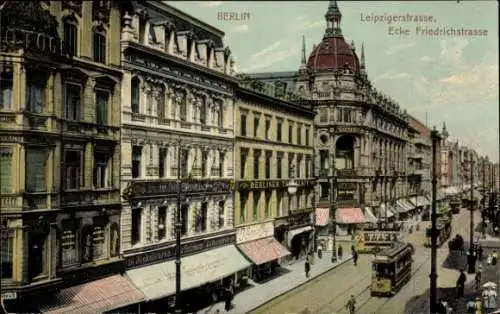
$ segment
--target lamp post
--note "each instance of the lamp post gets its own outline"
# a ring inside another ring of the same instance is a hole
[[[332,253],[331,262],[334,263],[337,261],[336,238],[336,214],[337,206],[336,202],[337,202],[336,196],[337,177],[335,161],[335,129],[331,128],[330,131],[330,136],[332,140],[332,149],[334,153],[332,154],[331,161],[332,175],[330,183],[330,191],[329,195],[330,201],[330,228],[332,231]]]
[[[182,191],[181,168],[181,141],[178,142],[177,157],[177,178],[176,183],[177,193],[176,198],[177,204],[176,221],[175,225],[176,239],[176,257],[175,261],[176,269],[176,279],[175,302],[175,314],[182,314],[181,293],[181,233],[182,229],[181,212],[181,195]]]
[[[388,179],[386,175],[384,178],[384,203],[385,215],[385,219],[386,225],[388,222],[388,212],[387,195],[387,183]]]
[[[475,274],[475,265],[476,259],[474,255],[473,245],[474,241],[473,237],[474,231],[474,161],[472,151],[470,154],[470,175],[471,181],[470,179],[471,184],[470,197],[469,205],[470,215],[470,231],[469,244],[468,267],[468,274]]]
[[[311,199],[313,210],[313,225],[312,223],[313,229],[313,238],[312,251],[315,252],[317,248],[317,243],[316,222],[316,218],[317,220],[316,213],[316,188],[317,180],[316,176],[315,169],[316,158],[314,153],[313,154],[312,159],[312,163],[311,167],[312,175],[314,179],[313,183],[313,187],[312,200]]]
[[[486,168],[486,163],[485,159],[483,159],[482,166],[482,174],[483,178],[482,187],[482,209],[481,213],[482,217],[482,234],[483,238],[485,238],[486,228],[486,222],[485,224],[486,218],[486,171],[485,166]]]
[[[431,130],[432,150],[432,193],[431,216],[431,262],[430,285],[430,303],[431,313],[436,313],[437,297],[437,230],[436,226],[437,220],[436,205],[437,183],[437,145],[441,139],[439,134],[435,127]]]

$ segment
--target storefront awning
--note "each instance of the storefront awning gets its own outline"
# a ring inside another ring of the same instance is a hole
[[[214,282],[239,271],[251,266],[251,264],[238,250],[234,245],[229,245],[186,257],[181,258],[181,289],[186,290],[198,287],[210,282]],[[126,274],[136,287],[142,291],[148,300],[156,300],[171,295],[175,293],[175,261],[169,261],[161,263],[147,266],[126,271]]]
[[[415,197],[411,197],[409,200],[412,204],[413,206],[418,207],[428,206],[430,205],[430,201],[426,198],[423,196],[413,196]]]
[[[397,209],[399,213],[405,213],[411,210],[413,208],[406,206],[408,205],[404,203],[403,200],[397,200],[396,202],[397,208],[395,209]]]
[[[386,212],[387,214],[387,218],[390,218],[394,216],[394,212],[391,210],[390,206],[387,206],[387,210],[386,211],[386,206],[385,204],[381,204],[378,209],[379,217],[379,219],[384,220],[386,217]]]
[[[324,226],[328,225],[329,221],[330,212],[330,208],[316,208],[316,226]]]
[[[357,224],[364,223],[367,221],[366,220],[362,211],[360,208],[339,208],[336,212],[336,222],[342,224]]]
[[[305,226],[300,228],[294,229],[289,231],[288,236],[288,246],[291,247],[291,243],[293,238],[297,235],[308,231],[312,230],[312,226]]]
[[[259,265],[272,261],[291,254],[286,248],[273,237],[264,238],[247,242],[237,245],[241,252],[251,260],[254,264]]]
[[[408,211],[414,210],[415,208],[415,206],[411,203],[407,200],[409,199],[402,199],[401,201],[404,205],[407,209],[408,207]]]
[[[90,314],[101,313],[133,304],[138,303],[144,300],[144,295],[134,287],[132,283],[120,275],[115,275],[97,280],[84,284],[64,289],[51,297],[45,297],[40,309],[42,313],[59,314],[71,313],[86,314]]]
[[[369,207],[365,207],[365,212],[364,217],[365,215],[366,222],[375,223],[379,222],[378,221],[378,220],[374,214],[371,208]]]

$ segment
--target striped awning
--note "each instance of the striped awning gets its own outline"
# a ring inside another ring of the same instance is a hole
[[[378,219],[377,218],[374,214],[371,208],[365,206],[364,211],[365,209],[365,218],[367,222],[373,223],[377,223]]]
[[[286,248],[273,237],[269,237],[260,239],[243,243],[237,245],[241,252],[256,265],[261,265],[268,262],[272,261],[291,254]]]
[[[336,219],[337,223],[344,224],[357,224],[363,223],[367,222],[362,211],[361,208],[339,208],[336,212]]]
[[[408,206],[402,201],[404,200],[397,200],[396,202],[397,208],[395,209],[397,209],[399,213],[405,213],[411,210],[412,208]]]
[[[386,211],[386,206],[385,204],[381,204],[378,209],[378,215],[379,219],[380,219],[384,220],[386,217],[386,212],[387,214],[387,218],[390,218],[394,216],[394,212],[392,211],[390,206],[387,206],[387,210]]]
[[[329,222],[330,210],[331,209],[322,207],[320,208],[316,208],[316,213],[315,211],[316,217],[316,226],[324,226],[328,225]]]

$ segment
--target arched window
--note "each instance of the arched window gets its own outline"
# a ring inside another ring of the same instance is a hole
[[[68,19],[64,21],[63,28],[63,32],[65,52],[71,56],[76,56],[77,54],[78,32],[76,21],[75,21],[71,19]]]
[[[140,82],[139,78],[135,77],[134,77],[131,82],[131,105],[132,113],[139,113],[140,111]]]
[[[106,63],[106,38],[104,30],[97,28],[93,30],[93,57],[94,61],[102,63]]]

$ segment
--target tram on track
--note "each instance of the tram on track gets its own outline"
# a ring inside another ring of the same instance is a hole
[[[396,229],[392,230],[388,229],[384,230],[372,228],[365,228],[361,230],[357,236],[356,247],[356,251],[359,253],[376,253],[388,247],[391,247],[392,243],[399,241],[402,241],[402,234],[398,231]]]
[[[438,232],[437,241],[437,245],[438,247],[448,240],[451,234],[452,230],[451,220],[449,218],[441,217],[443,218],[438,218],[436,224],[437,234]],[[424,247],[431,247],[431,232],[432,228],[428,227],[426,230]]]
[[[412,275],[412,268],[414,248],[411,244],[403,242],[394,242],[392,247],[387,248],[376,254],[372,262],[372,272],[371,295],[374,296],[393,296],[409,281]]]

